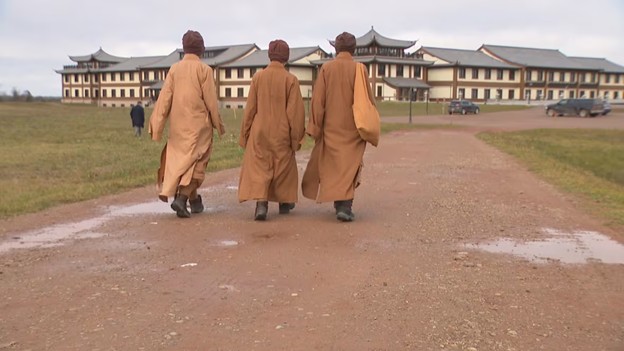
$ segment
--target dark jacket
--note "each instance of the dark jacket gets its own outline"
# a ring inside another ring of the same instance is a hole
[[[135,127],[135,126],[144,127],[145,118],[144,113],[144,108],[140,105],[136,105],[131,108],[130,114],[132,121],[132,126]]]

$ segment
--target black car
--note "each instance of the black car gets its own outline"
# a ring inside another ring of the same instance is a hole
[[[448,107],[448,113],[450,114],[459,113],[463,115],[470,113],[479,114],[480,111],[479,106],[470,101],[466,100],[452,100]]]
[[[604,105],[602,100],[598,99],[584,98],[576,99],[570,98],[572,99],[563,99],[556,103],[545,106],[546,114],[551,117],[562,116],[569,116],[592,117],[603,114],[604,110]]]

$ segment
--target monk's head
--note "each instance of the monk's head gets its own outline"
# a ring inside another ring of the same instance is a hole
[[[183,49],[185,53],[189,53],[197,55],[201,57],[205,50],[204,43],[203,39],[200,33],[196,31],[188,30],[183,36],[182,41],[183,45]]]
[[[270,42],[269,45],[268,56],[271,61],[277,61],[282,63],[286,63],[289,58],[289,46],[284,40],[278,39]]]
[[[356,39],[352,33],[344,32],[336,37],[334,45],[337,53],[343,52],[344,51],[353,54],[355,50],[356,46]]]

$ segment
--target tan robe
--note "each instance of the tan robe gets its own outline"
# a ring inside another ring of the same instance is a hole
[[[312,111],[306,131],[311,136],[315,139],[315,145],[313,149],[302,180],[302,192],[305,197],[320,202],[347,200],[353,199],[355,190],[358,185],[366,143],[360,136],[355,125],[352,109],[356,64],[351,54],[347,52],[340,52],[334,60],[324,63],[319,72],[314,88],[312,98]],[[368,83],[369,97],[374,103],[372,91]]]
[[[200,185],[204,180],[206,167],[210,158],[213,136],[213,127],[222,135],[226,132],[219,113],[215,83],[212,68],[201,61],[197,55],[187,53],[181,61],[171,66],[150,118],[149,131],[153,140],[160,141],[167,119],[169,119],[169,134],[163,157],[161,157],[162,181],[159,196],[163,201],[167,201],[168,197],[174,196],[179,186],[188,186],[192,179],[197,179]]]
[[[299,83],[296,77],[287,71],[280,62],[272,61],[265,69],[257,73],[253,77],[242,123],[239,143],[245,150],[240,175],[238,195],[240,203],[247,200],[263,200],[294,203],[298,200],[298,174],[295,153],[300,147],[305,131],[305,112]]]

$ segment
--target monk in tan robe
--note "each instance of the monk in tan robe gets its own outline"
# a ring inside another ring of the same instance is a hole
[[[168,139],[161,155],[161,163],[159,173],[159,198],[166,203],[169,197],[176,197],[171,205],[178,217],[187,218],[193,213],[203,212],[204,208],[201,197],[196,191],[204,180],[206,168],[212,152],[213,128],[217,130],[220,136],[226,132],[219,113],[215,83],[212,68],[200,60],[205,50],[203,38],[198,32],[188,30],[182,38],[184,56],[181,61],[172,65],[168,73],[149,122],[149,131],[153,140],[160,141],[167,120],[169,120],[169,130]],[[191,212],[188,211],[187,202],[190,203]]]
[[[302,191],[304,196],[319,203],[333,201],[338,221],[352,222],[355,217],[352,208],[355,190],[359,183],[366,143],[360,136],[355,125],[352,109],[356,68],[357,62],[352,58],[356,47],[356,39],[352,34],[345,32],[337,36],[334,44],[337,54],[336,58],[322,65],[313,89],[311,115],[305,132],[315,139],[315,144],[302,179]],[[369,99],[374,103],[374,98],[369,81],[368,88]]]
[[[300,149],[305,133],[305,111],[298,78],[286,70],[285,65],[289,58],[289,45],[283,40],[270,41],[268,53],[270,61],[268,66],[253,76],[242,122],[239,143],[245,150],[240,175],[238,195],[239,201],[256,200],[255,220],[265,220],[268,212],[268,201],[279,202],[279,214],[288,214],[298,199],[298,173],[295,152]]]

